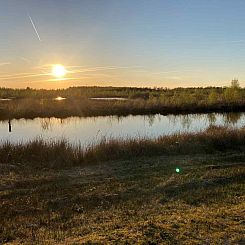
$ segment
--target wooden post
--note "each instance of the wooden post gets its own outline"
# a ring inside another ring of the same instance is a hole
[[[9,132],[12,132],[11,120],[9,118],[8,124],[9,128],[8,126]]]

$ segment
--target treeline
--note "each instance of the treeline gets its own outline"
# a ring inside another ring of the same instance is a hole
[[[163,88],[153,88],[155,89],[147,88],[125,87],[72,87],[65,89],[50,90],[40,89],[39,90],[30,88],[20,89],[0,88],[0,99],[9,98],[15,98],[20,99],[20,98],[49,99],[61,96],[70,99],[83,99],[97,97],[110,97],[108,98],[116,97],[132,99],[139,99],[151,101],[155,103],[159,102],[167,105],[194,104],[204,104],[237,103],[242,102],[245,95],[245,89],[240,87],[237,80],[233,80],[230,87],[221,87],[177,88],[173,89]]]
[[[141,98],[148,99],[151,93],[162,90],[163,91],[165,89],[154,89],[146,88],[126,87],[89,87],[83,86],[85,87],[72,87],[65,89],[55,89],[50,90],[42,89],[33,89],[28,87],[25,89],[20,89],[0,88],[0,98],[42,98],[46,99],[55,97],[60,96],[68,98],[84,98],[103,97],[107,97],[112,98],[110,97],[131,98]]]
[[[161,88],[152,89],[148,88],[108,87],[74,87],[66,89],[56,90],[38,90],[29,88],[25,89],[14,89],[0,88],[0,99],[9,98],[16,98],[10,101],[0,100],[0,119],[45,117],[51,117],[53,116],[62,118],[72,116],[84,116],[127,115],[131,114],[135,115],[144,114],[158,114],[202,113],[213,112],[245,112],[245,89],[240,87],[238,81],[234,79],[230,87],[183,88],[177,88],[173,89]],[[94,97],[114,97],[127,98],[127,100],[90,100]],[[56,96],[61,96],[68,99],[61,101],[53,100]]]

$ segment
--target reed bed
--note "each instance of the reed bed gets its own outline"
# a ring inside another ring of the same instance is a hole
[[[15,99],[11,101],[0,101],[0,119],[5,120],[23,118],[48,117],[53,117],[64,118],[74,116],[102,116],[115,115],[119,116],[134,115],[157,114],[177,114],[198,113],[221,112],[245,112],[245,101],[229,102],[225,101],[210,103],[206,101],[197,101],[199,100],[191,101],[169,101],[158,99],[150,99],[146,100],[142,99],[132,99],[120,101],[114,100],[105,101],[101,100],[93,100],[86,98],[75,98],[58,101],[50,99],[38,99],[27,98],[23,99]]]
[[[27,143],[19,143],[13,144],[9,142],[2,142],[0,145],[0,163],[15,164],[25,164],[34,167],[64,168],[89,163],[93,163],[121,159],[129,159],[137,157],[146,156],[172,155],[181,154],[212,153],[234,150],[239,151],[243,150],[245,146],[245,128],[235,129],[236,128],[218,127],[211,126],[206,131],[195,133],[185,133],[159,137],[155,139],[141,138],[116,139],[108,138],[104,138],[96,144],[91,144],[85,147],[78,145],[73,145],[64,139],[57,141],[44,141],[41,137]]]

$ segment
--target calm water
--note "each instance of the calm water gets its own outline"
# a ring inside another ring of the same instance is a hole
[[[210,114],[169,115],[167,116],[158,115],[150,116],[136,116],[118,117],[114,116],[94,117],[80,118],[82,117],[71,117],[66,119],[48,118],[38,118],[31,120],[27,119],[11,120],[11,132],[9,132],[9,121],[0,121],[0,140],[3,141],[8,140],[11,142],[28,141],[36,138],[40,136],[46,140],[55,140],[63,138],[67,139],[72,143],[77,143],[86,144],[99,141],[103,137],[123,138],[132,137],[148,137],[153,138],[162,135],[172,134],[178,132],[194,132],[204,130],[211,125],[224,125],[232,127],[240,127],[245,125],[245,113],[239,113],[217,114]]]
[[[122,101],[129,100],[127,98],[115,97],[95,97],[93,98],[89,98],[92,100],[109,100],[110,101],[111,100],[115,100]]]

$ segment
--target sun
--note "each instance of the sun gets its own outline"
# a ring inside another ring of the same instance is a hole
[[[57,64],[53,66],[52,71],[52,75],[57,78],[61,78],[65,76],[67,72],[64,66],[59,64]]]

